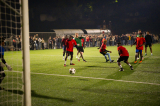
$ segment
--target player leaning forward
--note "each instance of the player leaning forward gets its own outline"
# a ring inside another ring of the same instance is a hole
[[[133,70],[133,68],[129,62],[128,63],[129,54],[126,48],[122,46],[121,47],[121,43],[117,43],[117,47],[119,47],[117,49],[120,57],[119,57],[117,61],[118,65],[120,68],[119,72],[120,71],[124,71],[124,70],[120,62],[123,61],[130,66],[130,69]]]
[[[107,40],[103,40],[101,47],[97,49],[100,49],[100,51],[99,51],[101,54],[105,56],[106,62],[110,61],[111,64],[114,60],[111,60],[110,53],[113,53],[111,51],[107,50],[106,49]],[[107,54],[109,58],[109,60],[107,60],[107,59]]]
[[[6,75],[5,75],[3,67],[5,67],[6,66],[9,71],[12,71],[12,69],[6,62],[4,58],[4,48],[1,46],[4,46],[4,41],[3,37],[0,37],[0,57],[2,62],[0,62],[0,84],[1,84],[3,80]],[[1,88],[0,86],[0,90],[3,90],[5,88]]]
[[[68,40],[67,39],[65,46],[66,44],[66,52],[67,50],[66,54],[64,66],[66,66],[67,57],[70,55],[71,56],[70,61],[70,65],[76,65],[72,63],[73,55],[73,48],[75,45],[77,49],[77,43],[76,42],[70,34],[70,36]]]

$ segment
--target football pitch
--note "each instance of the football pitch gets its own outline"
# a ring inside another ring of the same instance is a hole
[[[135,46],[125,46],[129,52],[130,55],[129,60],[130,64],[133,66],[134,70],[130,70],[129,66],[123,62],[121,63],[125,71],[120,72],[116,61],[119,57],[118,52],[116,46],[110,46],[106,49],[112,51],[111,55],[111,59],[115,61],[112,63],[106,62],[104,56],[100,54],[97,47],[84,48],[84,57],[87,62],[83,62],[82,60],[79,62],[76,57],[76,48],[74,48],[74,56],[72,61],[75,65],[71,66],[69,58],[64,68],[64,62],[62,54],[63,50],[62,49],[42,50],[38,50],[30,51],[31,78],[31,94],[32,106],[160,106],[160,44],[156,44],[152,46],[153,48],[153,56],[151,56],[149,48],[147,50],[147,56],[144,56],[143,62],[139,64],[139,59],[136,64],[134,64],[135,52]],[[16,52],[15,55],[18,54],[18,56],[12,57],[12,60],[17,59],[21,60],[21,52]],[[77,72],[73,75],[69,74],[69,68],[75,68]],[[7,52],[4,56],[8,56],[12,53]],[[24,93],[14,92],[19,94],[20,96]],[[21,71],[21,68],[16,69],[12,69]],[[21,64],[20,60],[19,63],[14,64]],[[3,92],[7,92],[7,90]]]

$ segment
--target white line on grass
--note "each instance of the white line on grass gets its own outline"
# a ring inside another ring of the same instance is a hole
[[[154,83],[143,82],[131,81],[121,80],[109,79],[103,78],[89,77],[77,76],[71,75],[67,75],[53,74],[39,73],[30,72],[32,73],[30,74],[44,75],[49,75],[56,76],[69,77],[80,78],[89,79],[102,80],[112,81],[123,82],[133,83],[140,84],[154,85],[156,85],[160,86],[160,84],[156,83]],[[14,72],[20,72],[18,71],[11,71]],[[22,73],[21,71],[20,73]]]
[[[48,56],[59,56],[64,57],[61,55],[48,55],[36,54],[32,54],[30,55],[35,55]],[[105,57],[103,56],[96,56],[84,55],[86,57]],[[120,57],[118,56],[110,56],[113,57]],[[134,56],[128,56],[131,57],[136,57]]]

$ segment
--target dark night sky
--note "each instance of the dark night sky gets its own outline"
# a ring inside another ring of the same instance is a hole
[[[104,19],[109,28],[109,21],[111,21],[111,29],[114,35],[115,34],[129,33],[131,32],[139,30],[137,29],[142,29],[142,31],[150,30],[153,33],[160,33],[160,9],[159,4],[160,6],[160,0],[29,0],[29,6],[30,28],[30,32],[48,32],[53,31],[50,29],[96,29],[100,27],[103,23]]]

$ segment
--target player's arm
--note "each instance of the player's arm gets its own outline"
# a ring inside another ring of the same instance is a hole
[[[112,53],[111,51],[107,50],[105,51]]]
[[[135,41],[131,46],[131,47],[136,44],[137,41]]]
[[[121,53],[121,51],[119,49],[118,52],[119,56]]]

